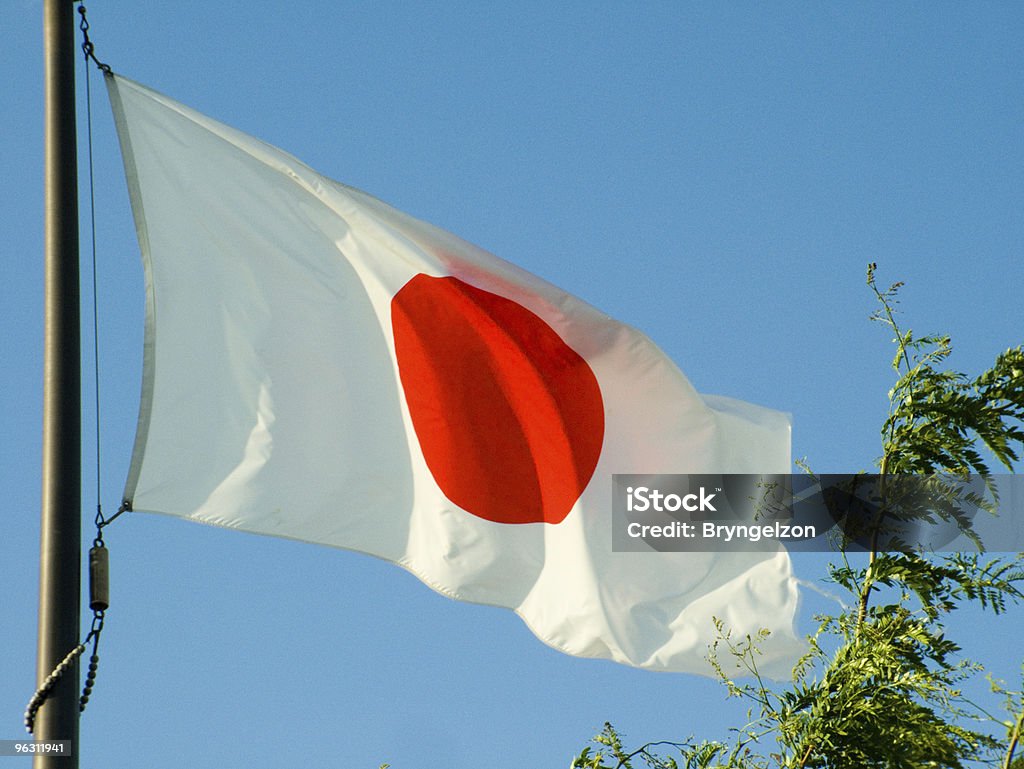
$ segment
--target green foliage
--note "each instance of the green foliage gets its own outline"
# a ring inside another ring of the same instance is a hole
[[[654,743],[648,743],[630,752],[626,752],[622,743],[622,736],[609,723],[605,723],[603,731],[594,738],[593,742],[607,750],[607,754],[602,750],[592,754],[589,747],[585,748],[572,762],[570,769],[638,769],[637,759],[650,769],[700,769],[717,765],[713,762],[729,749],[723,743],[703,743],[696,745],[663,741]],[[680,762],[675,757],[658,755],[655,749],[670,749],[679,754]]]
[[[874,263],[868,267],[868,284],[882,306],[871,318],[891,328],[897,349],[892,365],[899,378],[889,393],[889,414],[882,428],[883,452],[880,468],[882,473],[976,473],[988,477],[989,469],[978,448],[979,441],[1009,470],[1019,458],[1015,445],[1024,444],[1024,432],[1020,423],[1024,422],[1024,348],[1012,348],[999,355],[992,367],[972,380],[960,372],[937,369],[949,356],[952,348],[949,336],[929,336],[915,338],[911,330],[902,331],[896,322],[894,310],[902,283],[895,283],[883,292],[875,283],[875,267]]]
[[[960,646],[945,635],[944,620],[948,614],[969,601],[997,614],[1024,599],[1024,556],[989,557],[976,554],[924,555],[909,548],[885,551],[872,547],[865,564],[853,565],[844,553],[830,568],[828,580],[851,596],[851,610],[817,618],[819,625],[789,684],[775,688],[760,677],[756,666],[758,638],[734,639],[721,625],[708,661],[731,695],[749,702],[748,723],[733,729],[730,742],[649,743],[629,752],[610,723],[595,739],[596,751],[587,748],[573,761],[572,769],[734,769],[801,768],[955,769],[978,764],[1006,769],[1024,769],[1024,694],[992,684],[1008,717],[996,718],[963,696],[963,683],[983,672],[982,666],[964,657]],[[892,496],[884,513],[903,519],[952,520],[969,532],[970,518],[962,513],[965,505],[994,511],[998,501],[983,449],[1011,471],[1024,441],[1024,350],[1020,346],[1000,354],[991,368],[974,378],[942,368],[953,350],[948,336],[916,337],[895,322],[899,282],[882,291],[875,282],[875,265],[868,265],[868,284],[882,306],[871,318],[892,330],[896,351],[892,364],[897,380],[889,395],[889,411],[881,430],[880,475],[896,484],[900,474],[940,474],[925,506]],[[754,682],[741,683],[728,676],[719,661],[720,652],[737,658]],[[986,491],[979,494],[957,482],[973,473],[986,480]]]

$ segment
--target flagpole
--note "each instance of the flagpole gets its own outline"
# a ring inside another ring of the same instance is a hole
[[[80,351],[76,127],[75,100],[74,0],[44,0],[43,15],[45,114],[45,308],[40,582],[37,681],[40,685],[64,657],[79,644],[81,569],[80,454]],[[36,755],[34,769],[78,767],[79,706],[79,672],[77,661],[62,677],[36,717],[35,739],[48,741],[69,740],[72,756]]]

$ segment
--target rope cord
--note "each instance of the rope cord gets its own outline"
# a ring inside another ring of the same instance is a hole
[[[98,59],[95,54],[95,47],[89,36],[89,25],[86,6],[79,0],[78,10],[83,41],[81,46],[86,66],[85,85],[86,93],[87,158],[89,185],[89,200],[91,255],[93,348],[95,438],[96,488],[96,506],[97,546],[102,547],[102,529],[127,509],[124,505],[110,520],[105,518],[102,511],[101,413],[101,393],[99,363],[98,259],[95,194],[95,175],[93,153],[93,133],[91,80],[88,66],[90,59],[105,76],[112,73],[110,66]]]
[[[80,3],[78,10],[81,17],[80,29],[83,35],[83,41],[82,48],[87,61],[91,59],[104,74],[111,74],[112,70],[109,66],[98,59],[95,54],[95,48],[88,35],[89,25],[86,16],[86,7],[80,0],[76,0]]]
[[[102,529],[130,508],[126,502],[110,519],[103,519],[101,512],[97,511],[96,522],[97,530],[90,553],[90,607],[93,612],[92,626],[84,641],[73,649],[59,662],[33,695],[28,704],[24,718],[26,729],[29,733],[33,732],[37,714],[63,675],[85,651],[89,643],[92,642],[92,652],[79,704],[79,711],[83,713],[96,681],[99,660],[98,647],[105,620],[105,613],[109,605],[109,588],[108,551],[104,542]]]
[[[24,722],[28,733],[33,733],[35,722],[38,711],[52,692],[57,683],[62,676],[84,652],[86,648],[85,644],[79,644],[61,660],[32,697],[27,707],[24,718]]]
[[[100,425],[100,401],[98,294],[98,283],[95,190],[93,147],[91,81],[88,64],[91,57],[102,68],[106,66],[99,63],[94,54],[94,47],[88,36],[88,24],[85,5],[81,5],[78,10],[81,16],[81,29],[84,39],[82,45],[86,66],[85,80],[86,94],[87,158],[89,186],[89,204],[91,251],[93,348],[94,397],[94,418],[96,477],[96,501],[98,516],[102,518],[100,510],[102,495],[101,450]]]
[[[108,552],[105,548],[102,530],[107,523],[102,512],[101,412],[99,352],[98,269],[94,163],[93,154],[93,130],[91,80],[89,66],[90,58],[105,75],[110,73],[110,67],[98,59],[88,33],[89,26],[85,4],[81,3],[78,9],[81,18],[80,27],[83,36],[82,49],[85,65],[87,144],[87,160],[89,180],[89,201],[91,248],[93,347],[96,485],[96,535],[90,555],[90,586],[91,596],[90,607],[94,613],[91,628],[84,645],[92,638],[93,648],[78,710],[83,713],[95,683],[98,666],[98,646],[104,622],[104,615],[109,602]],[[98,563],[96,551],[102,549],[102,564]],[[97,588],[97,580],[102,581],[102,587]],[[102,594],[98,599],[97,590]]]
[[[96,533],[90,553],[90,607],[93,612],[91,628],[84,641],[72,649],[55,667],[32,696],[26,709],[24,720],[27,731],[32,734],[39,710],[50,696],[61,678],[85,652],[88,645],[92,642],[92,651],[82,693],[79,700],[79,712],[84,711],[95,684],[99,662],[98,647],[104,624],[105,612],[109,606],[109,588],[108,551],[103,540],[103,528],[131,507],[126,503],[109,519],[104,517],[100,501],[102,497],[100,447],[100,402],[98,292],[95,199],[90,77],[86,71],[87,144],[88,148],[89,191],[92,256],[93,316],[96,459]],[[87,67],[91,59],[104,74],[111,74],[111,68],[96,57],[94,46],[88,35],[89,26],[84,5],[78,7],[81,18],[80,29],[83,35],[82,49]]]

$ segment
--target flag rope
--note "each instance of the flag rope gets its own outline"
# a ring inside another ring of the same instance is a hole
[[[83,642],[72,649],[58,664],[33,695],[28,704],[24,718],[26,729],[29,733],[33,732],[37,713],[50,695],[62,676],[85,651],[89,643],[92,642],[92,652],[79,704],[79,712],[84,712],[96,680],[99,660],[98,647],[105,620],[105,613],[109,606],[109,552],[103,539],[103,529],[131,507],[125,502],[115,514],[108,519],[103,518],[102,513],[98,510],[95,521],[97,530],[90,553],[90,607],[94,613],[90,630]]]
[[[89,37],[88,32],[90,26],[86,16],[87,10],[84,3],[80,3],[78,11],[81,17],[80,30],[82,31],[84,40],[82,46],[83,51],[87,60],[91,59],[104,74],[111,74],[112,70],[109,66],[98,59],[95,54],[95,48]]]
[[[104,622],[105,612],[109,605],[109,552],[104,543],[102,530],[110,521],[106,520],[102,511],[101,409],[100,387],[98,298],[98,269],[94,163],[93,154],[93,128],[90,65],[90,58],[104,75],[111,73],[111,68],[96,57],[95,47],[88,35],[89,27],[86,5],[81,2],[78,9],[81,19],[80,28],[83,37],[82,48],[85,66],[87,149],[91,250],[94,394],[96,483],[96,533],[90,553],[90,607],[94,613],[91,629],[84,643],[94,642],[78,710],[83,713],[95,683],[99,660],[98,646]],[[123,507],[114,517],[123,512]]]
[[[27,732],[31,734],[34,730],[36,715],[62,676],[78,657],[82,655],[86,648],[85,644],[79,644],[62,659],[31,698],[25,712],[24,721]]]
[[[90,59],[95,62],[99,69],[105,74],[111,71],[109,66],[99,61],[95,55],[94,46],[88,35],[89,25],[86,15],[86,6],[82,3],[78,9],[81,18],[80,29],[83,35],[82,50],[86,67],[85,78],[86,100],[87,160],[89,184],[89,202],[91,249],[93,344],[95,457],[96,465],[96,502],[98,518],[102,520],[101,504],[102,496],[100,404],[98,292],[97,245],[96,231],[94,167],[92,130],[93,126],[89,63]]]
[[[95,413],[96,491],[96,533],[90,553],[90,607],[93,612],[92,625],[84,641],[73,648],[55,667],[32,696],[26,709],[24,720],[27,732],[33,733],[38,712],[64,674],[85,651],[91,641],[92,652],[79,704],[79,712],[84,712],[96,680],[99,660],[98,647],[109,602],[109,551],[104,543],[102,529],[131,507],[125,502],[110,519],[104,517],[102,510],[99,353],[98,292],[94,170],[93,155],[91,93],[88,65],[91,59],[104,74],[111,74],[111,68],[96,57],[94,45],[89,38],[85,4],[81,4],[78,9],[81,19],[80,27],[83,37],[82,49],[87,69],[85,77],[86,92],[87,134],[91,239]]]

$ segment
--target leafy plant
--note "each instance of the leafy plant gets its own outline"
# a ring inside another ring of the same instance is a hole
[[[749,702],[748,723],[733,729],[730,741],[649,743],[630,751],[610,723],[573,761],[572,769],[694,769],[733,768],[838,769],[869,767],[890,769],[959,768],[978,763],[1003,769],[1024,769],[1024,695],[995,684],[1008,718],[994,717],[963,695],[963,683],[983,673],[983,666],[964,657],[960,645],[946,636],[943,621],[948,614],[969,601],[999,615],[1024,597],[1024,556],[995,557],[972,554],[928,555],[872,536],[865,561],[856,566],[843,548],[827,579],[851,596],[851,610],[816,618],[819,624],[788,685],[776,688],[758,675],[758,638],[735,639],[720,625],[708,660],[730,695]],[[927,521],[951,520],[970,534],[970,518],[962,513],[965,504],[994,512],[999,494],[983,451],[1011,471],[1024,440],[1024,349],[1017,347],[1000,354],[992,367],[974,378],[943,368],[953,349],[948,336],[915,336],[896,322],[899,283],[880,290],[871,263],[866,279],[881,307],[871,317],[893,331],[896,350],[892,363],[896,376],[881,434],[882,454],[877,463],[882,484],[910,475],[937,478],[925,505],[906,503],[895,493],[880,514]],[[753,681],[740,683],[727,673],[719,660],[721,652],[735,657]],[[974,474],[984,481],[984,492],[965,491],[960,482]]]

